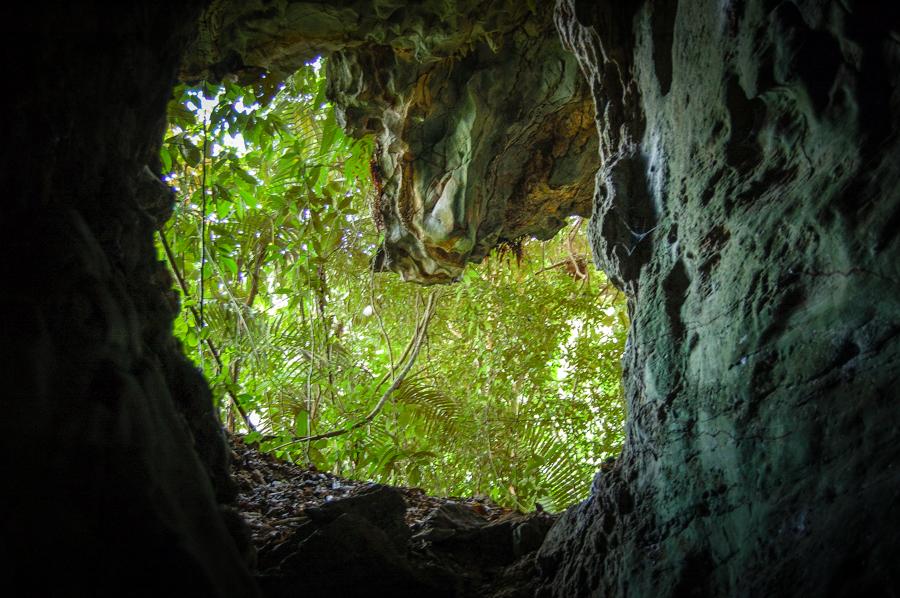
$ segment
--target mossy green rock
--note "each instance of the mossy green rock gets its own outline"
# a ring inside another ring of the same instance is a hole
[[[631,296],[632,327],[624,362],[629,414],[626,446],[616,465],[596,475],[592,498],[571,509],[552,531],[539,556],[548,596],[828,596],[889,595],[896,586],[896,555],[900,553],[900,409],[897,386],[900,375],[900,188],[898,12],[871,4],[734,2],[656,2],[630,6],[561,0],[558,23],[592,83],[598,108],[602,161],[590,230],[596,259]]]

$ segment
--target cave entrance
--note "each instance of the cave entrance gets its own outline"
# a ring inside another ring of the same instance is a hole
[[[536,502],[555,512],[586,496],[591,478],[600,462],[617,454],[623,441],[624,412],[619,364],[627,325],[623,296],[591,265],[583,218],[575,218],[550,241],[523,238],[504,242],[480,264],[469,264],[455,285],[428,288],[403,282],[395,275],[373,273],[373,258],[384,237],[372,216],[372,204],[380,189],[372,170],[373,139],[346,136],[326,95],[325,59],[318,57],[281,82],[264,76],[244,86],[232,82],[177,87],[169,107],[169,126],[160,156],[165,179],[177,194],[174,216],[159,232],[159,255],[168,262],[184,296],[174,332],[211,383],[219,416],[228,430],[278,457],[346,477],[421,488],[434,496],[483,495],[501,505],[531,511]]]

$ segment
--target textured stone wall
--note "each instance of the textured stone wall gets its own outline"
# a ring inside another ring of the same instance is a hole
[[[491,42],[481,39],[447,57],[432,56],[410,61],[396,51],[379,46],[367,46],[332,54],[328,67],[330,93],[346,129],[354,135],[373,134],[377,140],[375,162],[380,182],[374,209],[385,236],[379,267],[399,273],[405,280],[428,283],[453,281],[470,261],[478,262],[500,243],[524,236],[550,238],[563,226],[566,216],[589,215],[597,155],[590,98],[573,56],[563,50],[549,18],[531,18]]]
[[[279,0],[265,6],[221,1],[213,3],[201,19],[202,33],[187,55],[183,76],[234,76],[250,81],[266,68],[276,80],[318,54],[328,55],[329,98],[334,102],[340,124],[353,136],[373,135],[377,143],[372,177],[378,180],[373,209],[385,236],[377,267],[399,273],[406,280],[429,284],[454,281],[469,261],[478,262],[496,246],[526,236],[550,239],[572,215],[589,216],[598,154],[591,99],[574,56],[563,49],[553,24],[551,4],[508,0],[485,2],[476,0],[405,2],[383,0],[328,2]]]
[[[168,218],[174,197],[155,175],[168,100],[181,55],[199,15],[199,3],[82,3],[23,5],[1,18],[6,83],[2,153],[3,206],[0,234],[6,245],[2,267],[3,416],[7,426],[0,438],[0,469],[4,473],[0,506],[0,566],[6,586],[30,595],[253,596],[257,592],[226,522],[235,522],[224,505],[233,499],[234,487],[228,476],[226,444],[214,416],[208,386],[172,338],[171,323],[178,309],[173,285],[153,246],[154,229]]]
[[[900,552],[900,408],[897,387],[900,370],[900,127],[900,21],[896,4],[863,2],[665,1],[630,3],[559,0],[556,19],[562,37],[578,58],[595,96],[601,160],[590,230],[596,260],[630,295],[633,325],[624,362],[629,412],[626,447],[618,462],[597,474],[591,498],[567,512],[538,555],[546,596],[824,596],[890,595],[900,583],[896,557]]]

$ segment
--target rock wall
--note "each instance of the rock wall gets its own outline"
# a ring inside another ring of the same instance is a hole
[[[254,596],[257,591],[229,528],[241,530],[227,506],[236,490],[228,475],[227,447],[213,412],[209,390],[200,373],[187,360],[171,334],[179,303],[165,267],[157,258],[152,238],[157,227],[169,217],[174,197],[158,177],[158,151],[165,125],[165,110],[182,51],[189,40],[201,7],[198,3],[79,3],[47,6],[39,2],[17,7],[0,18],[7,88],[2,152],[3,208],[0,231],[7,248],[1,269],[4,285],[0,324],[3,334],[4,432],[0,437],[0,464],[5,482],[0,507],[0,568],[6,585],[31,595]]]
[[[293,2],[283,0],[264,7],[216,1],[201,19],[205,24],[184,65],[184,77],[233,75],[250,81],[266,68],[275,80],[318,54],[328,54],[329,96],[336,106],[339,121],[352,136],[373,135],[377,142],[372,174],[375,184],[374,213],[385,237],[377,267],[399,273],[405,280],[429,284],[454,281],[469,261],[479,261],[498,245],[527,235],[550,239],[564,224],[566,216],[590,214],[597,150],[591,99],[574,56],[563,49],[554,27],[549,3],[529,9],[527,3],[514,0],[486,3],[477,1],[401,3],[386,0],[347,2]]]
[[[445,58],[410,61],[377,45],[332,54],[328,67],[330,93],[346,129],[356,136],[371,133],[376,137],[375,176],[379,179],[375,200],[376,220],[386,235],[378,267],[399,273],[405,280],[426,283],[452,282],[470,261],[478,262],[500,243],[524,236],[550,238],[561,228],[567,215],[589,215],[596,161],[596,144],[590,99],[574,58],[563,50],[549,20],[530,19],[490,44],[484,40]]]
[[[623,3],[558,0],[556,18],[562,39],[578,58],[596,101],[601,160],[590,230],[596,260],[630,296],[633,325],[624,362],[629,412],[626,447],[616,463],[597,474],[591,498],[567,511],[538,555],[546,596],[832,596],[891,595],[900,584],[896,555],[900,554],[900,409],[897,387],[900,365],[900,148],[897,137],[900,102],[900,14],[896,5],[856,2],[674,1]]]

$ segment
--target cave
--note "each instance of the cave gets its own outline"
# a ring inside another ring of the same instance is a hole
[[[892,596],[900,585],[900,412],[897,385],[900,374],[900,5],[818,0],[473,2],[346,0],[334,3],[275,0],[253,3],[218,1],[29,4],[3,14],[7,86],[2,169],[8,204],[0,228],[11,252],[2,268],[6,430],[3,435],[2,566],[7,585],[35,595],[382,595],[462,595],[449,585],[383,586],[377,577],[382,557],[361,552],[333,568],[310,553],[290,587],[267,584],[254,573],[245,526],[235,510],[228,447],[213,410],[209,387],[173,339],[173,283],[153,247],[153,232],[172,215],[173,193],[160,179],[159,152],[171,90],[176,81],[283,74],[320,52],[330,55],[330,95],[349,134],[376,133],[386,235],[381,265],[412,281],[444,284],[499,243],[524,235],[551,237],[569,215],[589,215],[594,261],[628,296],[632,322],[623,363],[628,407],[627,440],[621,456],[596,473],[589,498],[564,512],[499,596]],[[304,586],[303,571],[333,579],[334,587]]]

